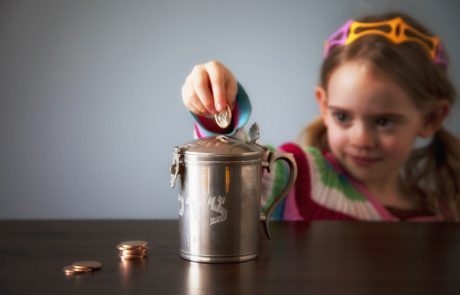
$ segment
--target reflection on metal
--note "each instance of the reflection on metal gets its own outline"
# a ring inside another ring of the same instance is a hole
[[[179,210],[179,216],[183,216],[185,208],[184,199],[184,197],[180,194],[178,195],[179,205],[180,203]]]
[[[226,167],[225,174],[225,190],[226,194],[230,192],[230,169],[227,165]]]

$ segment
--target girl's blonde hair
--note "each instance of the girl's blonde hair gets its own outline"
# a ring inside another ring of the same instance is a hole
[[[362,60],[367,62],[376,70],[395,82],[407,92],[417,107],[422,110],[426,109],[434,102],[438,100],[447,100],[452,106],[456,97],[455,89],[448,76],[446,66],[433,63],[425,48],[414,42],[408,42],[397,45],[379,35],[366,35],[346,46],[337,46],[331,49],[321,68],[320,85],[327,91],[328,81],[335,69],[347,62],[354,60]],[[428,145],[414,150],[406,163],[401,176],[409,191],[420,197],[421,202],[436,214],[444,216],[448,220],[460,221],[460,149],[460,140],[444,128],[440,128],[436,133]],[[327,129],[320,117],[304,129],[299,136],[302,146],[313,146],[323,150],[329,149],[327,141]],[[411,17],[402,13],[387,13],[380,15],[365,16],[357,21],[364,22],[376,22],[392,19],[399,16],[406,22],[421,32],[431,36],[429,31]]]

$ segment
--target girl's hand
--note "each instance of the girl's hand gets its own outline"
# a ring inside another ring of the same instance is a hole
[[[197,65],[193,68],[192,72],[188,75],[182,88],[182,97],[184,105],[195,114],[203,116],[211,116],[224,110],[228,104],[231,108],[236,100],[237,86],[237,82],[232,73],[224,65],[217,61],[211,61],[204,64]]]

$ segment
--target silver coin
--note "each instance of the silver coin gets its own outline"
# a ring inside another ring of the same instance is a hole
[[[231,110],[229,105],[227,105],[226,109],[223,111],[215,115],[215,120],[218,126],[223,129],[227,128],[230,124],[232,119],[232,115]]]

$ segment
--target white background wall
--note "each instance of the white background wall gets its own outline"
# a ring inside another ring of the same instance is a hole
[[[412,14],[442,38],[451,56],[450,70],[455,83],[460,90],[459,2],[421,0],[389,1],[351,0],[269,1],[265,0],[201,1],[174,0],[136,1],[44,0],[38,1],[0,0],[0,219],[61,218],[177,218],[177,193],[169,188],[169,169],[173,147],[192,139],[192,120],[182,105],[180,91],[183,81],[194,64],[217,59],[228,65],[246,89],[252,100],[253,114],[250,122],[259,122],[262,141],[277,145],[296,138],[299,131],[318,114],[313,95],[318,76],[324,39],[348,19],[369,13],[396,9]],[[449,123],[449,129],[460,135],[458,104]]]

